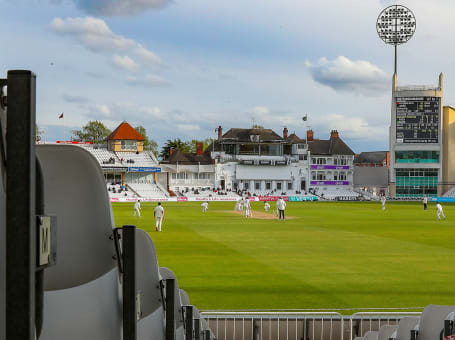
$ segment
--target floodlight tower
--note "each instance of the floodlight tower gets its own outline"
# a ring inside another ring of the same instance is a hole
[[[416,20],[414,15],[411,10],[404,6],[398,5],[393,5],[384,9],[378,16],[376,26],[377,32],[380,38],[387,44],[394,45],[395,54],[394,65],[394,74],[397,74],[397,46],[405,43],[410,40],[414,33],[416,28]]]

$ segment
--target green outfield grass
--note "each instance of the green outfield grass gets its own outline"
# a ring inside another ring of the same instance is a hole
[[[180,287],[187,291],[191,300],[199,309],[294,308],[318,308],[397,307],[424,306],[428,304],[455,304],[454,284],[455,280],[455,205],[444,204],[444,211],[448,219],[444,221],[437,221],[435,205],[430,203],[428,211],[423,211],[421,203],[388,203],[386,211],[382,211],[380,203],[326,203],[320,202],[288,203],[286,214],[296,218],[285,221],[249,219],[231,213],[235,203],[225,202],[211,202],[207,213],[201,213],[200,203],[164,203],[166,214],[161,234],[154,231],[153,209],[156,203],[142,203],[143,218],[133,217],[133,203],[113,203],[116,225],[134,224],[150,233],[157,250],[159,265],[171,268],[177,275]],[[252,203],[253,210],[262,211],[263,202]]]

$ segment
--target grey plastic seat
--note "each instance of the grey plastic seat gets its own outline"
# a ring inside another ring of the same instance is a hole
[[[176,336],[176,340],[183,340],[185,336],[184,328],[183,305],[181,298],[180,291],[178,284],[178,281],[173,271],[166,267],[160,267],[160,274],[163,280],[171,279],[175,279],[175,310],[174,312],[176,324],[176,330],[175,332]]]
[[[414,330],[418,325],[420,321],[420,317],[415,316],[417,317],[405,317],[400,320],[398,324],[398,328],[396,332],[396,340],[410,340],[411,338],[411,330]]]
[[[160,286],[161,279],[154,243],[148,234],[144,231],[140,229],[136,229],[136,288],[141,297],[140,304],[141,314],[137,324],[137,339],[149,339],[152,333],[154,339],[158,340],[165,339],[165,315],[162,298],[161,285]]]
[[[118,267],[114,259],[115,251],[114,244],[110,238],[114,224],[112,212],[102,172],[97,160],[87,151],[77,146],[65,145],[39,145],[36,149],[43,169],[45,210],[46,215],[57,215],[57,265],[46,269],[44,276],[44,291],[43,329],[40,340],[53,340],[57,339],[74,340],[86,339],[109,340],[120,340],[122,325]]]
[[[365,333],[363,339],[366,340],[378,340],[378,332],[376,331],[369,331]]]
[[[429,305],[423,309],[423,311],[420,319],[419,328],[418,340],[432,340],[439,339],[441,334],[444,329],[444,321],[449,313],[455,310],[455,306]]]
[[[397,331],[398,327],[397,325],[384,325],[383,327],[382,325],[378,331],[378,340],[389,340],[396,331]]]
[[[200,323],[200,328],[201,332],[206,330],[210,330],[211,338],[212,339],[216,338],[215,337],[214,333],[212,331],[209,326],[207,321],[205,318],[201,317],[199,310],[195,307],[194,306],[193,316],[194,318],[199,319],[200,319],[201,325]],[[182,303],[182,305],[190,305],[190,302],[189,297],[185,290],[181,289],[180,290],[180,296]]]

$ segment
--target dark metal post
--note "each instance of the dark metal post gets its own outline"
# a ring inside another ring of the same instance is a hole
[[[211,340],[210,338],[211,334],[210,336],[210,330],[205,330],[204,332],[203,330],[204,336],[204,340]]]
[[[123,286],[122,284],[123,292],[123,340],[136,340],[137,334],[136,293],[135,246],[135,232],[136,226],[132,225],[125,225],[122,229],[122,239],[123,241],[122,246],[123,254],[122,252],[123,262]]]
[[[200,323],[200,319],[198,318],[196,319],[194,319],[194,339],[197,340],[201,340],[200,334],[201,336]]]
[[[7,110],[7,204],[6,217],[7,221],[6,250],[7,254],[6,265],[7,270],[6,285],[6,339],[11,340],[18,340],[35,339],[35,283],[36,249],[35,180],[35,168],[36,164],[35,151],[35,127],[36,75],[30,71],[18,71],[8,71]]]
[[[185,340],[192,340],[193,338],[193,306],[191,305],[187,305],[189,306],[184,306],[185,310],[185,326],[186,324],[185,331]]]
[[[394,57],[394,74],[397,74],[397,44],[395,44],[394,47],[394,52],[395,50]]]
[[[166,340],[175,340],[175,286],[176,284],[175,279],[167,279],[166,282],[166,305],[165,303],[166,309]]]

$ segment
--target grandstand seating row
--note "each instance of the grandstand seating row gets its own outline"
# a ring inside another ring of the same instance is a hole
[[[152,152],[146,151],[138,153],[134,152],[116,152],[110,151],[104,146],[95,146],[88,144],[79,144],[77,145],[85,149],[95,156],[101,166],[120,167],[130,166],[149,167],[158,165],[158,161]]]
[[[132,183],[126,183],[128,187],[132,189],[138,196],[138,197],[149,198],[158,198],[169,197],[169,193],[163,190],[156,184],[151,182],[143,183],[138,182],[134,182]]]
[[[455,187],[451,189],[446,192],[443,196],[444,197],[455,197]]]
[[[44,276],[43,323],[39,340],[53,340],[57,339],[74,340],[86,339],[109,340],[132,339],[131,335],[125,336],[125,332],[135,332],[135,339],[152,339],[165,340],[167,332],[173,332],[176,340],[213,339],[214,335],[195,307],[191,306],[187,294],[179,288],[175,275],[168,269],[159,267],[153,241],[147,233],[132,226],[116,229],[102,171],[96,159],[83,149],[73,146],[37,145],[37,152],[42,167],[45,211],[57,214],[58,224],[57,242],[58,260],[54,266],[47,268]],[[132,299],[127,287],[133,287]],[[69,175],[73,180],[67,181]],[[195,331],[200,332],[194,336]]]
[[[377,331],[368,331],[361,337],[357,337],[353,340],[427,340],[448,339],[453,333],[454,316],[455,312],[455,306],[450,306],[428,305],[423,311],[420,317],[405,317],[401,319],[397,325],[384,325]]]
[[[315,189],[315,193],[322,198],[329,200],[335,200],[340,197],[349,197],[356,198],[362,195],[354,191],[347,189],[329,189],[325,190]]]

